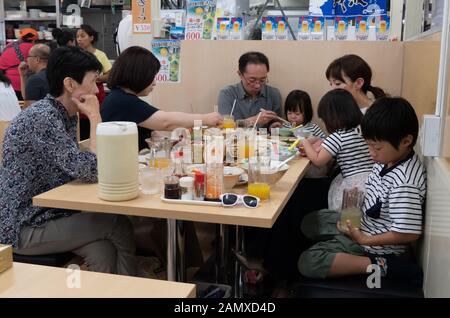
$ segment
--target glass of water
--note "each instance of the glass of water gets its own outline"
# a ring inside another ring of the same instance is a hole
[[[139,169],[139,175],[140,189],[142,193],[148,195],[152,194],[156,194],[159,192],[160,186],[160,172],[158,168],[145,166]]]

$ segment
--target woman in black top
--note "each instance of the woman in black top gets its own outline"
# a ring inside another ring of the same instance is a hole
[[[139,149],[146,148],[145,138],[149,138],[152,130],[166,131],[181,127],[189,128],[194,126],[194,120],[202,120],[204,125],[213,126],[221,125],[222,117],[219,113],[197,114],[192,114],[180,112],[170,112],[162,111],[156,108],[139,98],[149,95],[155,86],[155,77],[160,68],[160,64],[157,58],[148,50],[142,47],[134,46],[125,50],[117,59],[114,64],[109,77],[108,82],[111,92],[104,101],[101,108],[101,114],[103,121],[129,121],[134,122],[138,125],[139,137]]]

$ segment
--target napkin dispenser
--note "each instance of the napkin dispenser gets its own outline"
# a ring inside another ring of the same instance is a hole
[[[138,175],[138,134],[137,125],[132,122],[106,122],[98,124],[96,133],[97,135],[97,158],[98,172],[99,198],[108,201],[121,201],[130,200],[137,197],[139,192]]]

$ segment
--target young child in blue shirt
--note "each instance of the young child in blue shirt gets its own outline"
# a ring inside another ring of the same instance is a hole
[[[367,112],[361,124],[362,133],[369,146],[370,154],[376,163],[366,183],[366,193],[364,198],[360,228],[356,228],[349,220],[339,226],[342,232],[336,235],[330,240],[320,242],[303,252],[298,263],[299,269],[303,276],[316,278],[337,277],[349,275],[365,274],[369,265],[374,264],[379,266],[381,275],[390,278],[403,278],[421,285],[422,273],[419,267],[405,257],[409,244],[417,240],[422,232],[422,206],[426,193],[426,170],[413,150],[417,139],[419,126],[416,114],[409,102],[402,98],[385,97],[377,100]],[[317,214],[305,217],[301,229],[308,231],[311,237],[313,222],[320,229],[317,238],[324,233],[332,233],[331,228],[325,229],[327,223],[333,228],[332,219],[336,221],[340,218],[337,212],[328,211],[328,221],[320,220]]]

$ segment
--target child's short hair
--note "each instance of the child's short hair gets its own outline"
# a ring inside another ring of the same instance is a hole
[[[287,119],[287,112],[289,111],[294,112],[298,110],[303,114],[304,118],[304,124],[308,123],[312,120],[313,114],[311,99],[308,93],[304,91],[300,90],[292,90],[288,95],[285,102],[285,115]]]
[[[318,107],[318,115],[323,121],[329,133],[332,133],[341,129],[349,129],[356,128],[361,122],[363,115],[351,93],[343,89],[334,89],[325,94],[320,101]]]
[[[411,146],[412,148],[415,144],[418,136],[419,124],[417,116],[411,104],[406,99],[399,97],[384,97],[375,101],[373,105],[369,108],[364,117],[361,124],[362,132],[364,139],[369,140],[381,140],[389,142],[394,147],[397,149],[402,139],[408,135],[412,135],[413,139]]]

